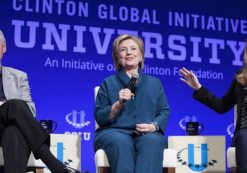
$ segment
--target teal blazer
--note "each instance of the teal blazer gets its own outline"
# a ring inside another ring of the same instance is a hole
[[[160,128],[160,133],[164,134],[164,130],[166,126],[170,111],[166,95],[161,82],[159,79],[149,75],[144,74],[140,72],[139,76],[138,81],[135,87],[135,97],[125,103],[124,108],[112,119],[109,118],[109,113],[110,115],[112,105],[119,99],[119,91],[122,89],[127,87],[130,80],[129,76],[123,71],[121,70],[115,74],[104,79],[101,85],[96,98],[96,102],[94,112],[94,116],[96,120],[100,127],[96,130],[95,134],[95,138],[99,137],[103,134],[112,131],[120,131],[124,133],[132,134],[135,130],[136,124],[138,123],[142,123],[157,122]]]

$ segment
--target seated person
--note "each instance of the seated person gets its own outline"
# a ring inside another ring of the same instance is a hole
[[[202,86],[197,77],[192,71],[185,68],[184,67],[180,69],[180,73],[184,77],[180,79],[190,87],[195,90],[193,96],[198,101],[212,109],[221,114],[225,113],[231,109],[237,104],[237,121],[234,134],[232,145],[236,147],[237,173],[247,173],[247,161],[246,157],[247,153],[247,144],[246,146],[247,140],[247,41],[246,43],[243,61],[243,68],[240,69],[234,77],[231,84],[225,94],[221,97],[217,97],[203,86]]]
[[[2,61],[3,55],[6,51],[6,41],[4,35],[0,29],[0,98],[0,135],[1,145],[3,150],[4,164],[4,169],[5,173],[26,173],[27,164],[31,151],[37,159],[41,159],[51,171],[53,173],[81,173],[81,172],[68,167],[67,167],[53,156],[49,149],[50,137],[48,133],[38,122],[35,118],[35,106],[32,100],[30,93],[30,89],[27,74],[19,70],[13,68],[2,66]]]
[[[96,131],[94,139],[94,146],[95,150],[102,149],[105,151],[112,171],[112,173],[162,173],[163,151],[167,146],[164,136],[164,131],[168,118],[170,112],[164,89],[160,80],[154,77],[141,73],[144,66],[144,50],[143,41],[138,37],[128,35],[124,34],[116,38],[113,44],[113,59],[116,70],[116,74],[110,76],[105,79],[101,85],[97,95],[94,113],[95,118],[100,127]],[[130,80],[132,84],[129,86]]]

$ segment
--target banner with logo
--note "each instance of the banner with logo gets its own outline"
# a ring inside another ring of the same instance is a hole
[[[55,157],[62,162],[67,166],[68,166],[75,169],[80,170],[81,164],[81,139],[80,135],[74,135],[56,134],[51,134],[51,139],[50,144],[51,142],[50,149],[50,150]],[[48,168],[44,168],[44,173],[51,173],[51,172]]]
[[[7,51],[3,58],[3,65],[20,69],[28,73],[32,96],[37,108],[37,120],[51,119],[57,123],[57,128],[54,133],[71,134],[81,134],[81,166],[83,170],[87,169],[91,172],[95,172],[93,141],[95,122],[93,115],[94,103],[94,87],[100,85],[104,78],[115,73],[111,56],[113,40],[120,34],[126,33],[140,36],[145,42],[145,65],[144,72],[157,77],[163,82],[171,110],[170,118],[166,130],[165,137],[173,135],[186,135],[185,126],[186,121],[197,121],[204,125],[204,130],[201,135],[226,135],[226,146],[230,145],[233,129],[233,110],[221,115],[192,99],[193,91],[180,81],[179,68],[185,67],[194,71],[201,83],[218,96],[222,96],[229,86],[236,72],[242,65],[243,54],[247,32],[247,18],[244,12],[245,2],[238,3],[231,1],[224,2],[190,1],[167,1],[155,0],[151,1],[127,0],[123,1],[105,0],[92,1],[82,0],[0,0],[0,29],[4,32],[7,42]]]
[[[176,168],[176,173],[196,173],[194,172],[202,173],[200,172],[209,173],[226,173],[226,168],[225,166],[226,162],[225,157],[226,159],[225,148],[225,136],[169,136],[168,144],[170,148],[177,150],[178,165]]]

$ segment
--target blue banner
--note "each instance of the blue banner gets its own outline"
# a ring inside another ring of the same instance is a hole
[[[192,96],[193,91],[180,81],[179,68],[185,67],[194,71],[201,83],[218,96],[222,96],[229,86],[236,72],[242,65],[243,54],[247,32],[247,18],[245,12],[246,2],[237,3],[230,1],[167,1],[156,0],[150,1],[127,0],[123,1],[103,0],[92,1],[80,0],[0,0],[0,29],[4,32],[7,42],[7,51],[3,58],[3,65],[20,69],[28,73],[33,99],[36,104],[38,119],[52,119],[58,123],[55,133],[80,134],[82,138],[82,158],[81,162],[83,170],[95,171],[94,161],[93,138],[95,127],[95,121],[93,116],[94,102],[94,87],[100,85],[104,78],[115,73],[111,56],[113,40],[120,34],[126,33],[140,36],[145,42],[145,73],[159,77],[163,83],[171,109],[171,113],[165,136],[186,135],[185,126],[186,121],[198,121],[204,125],[204,129],[201,135],[225,135],[227,139],[227,148],[230,144],[234,129],[233,122],[233,111],[220,115],[194,100]]]

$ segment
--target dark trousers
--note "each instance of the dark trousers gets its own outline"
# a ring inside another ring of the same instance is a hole
[[[239,131],[238,131],[236,135],[235,136],[235,141],[236,153],[237,169],[237,173],[247,173],[247,129],[243,129]]]
[[[5,173],[22,173],[26,172],[27,163],[31,151],[33,152],[36,158],[39,158],[35,154],[41,145],[45,143],[49,145],[49,135],[37,121],[30,110],[28,106],[24,101],[16,99],[11,100],[7,100],[4,104],[0,106],[0,135],[1,143],[3,151],[4,163],[4,167]]]

